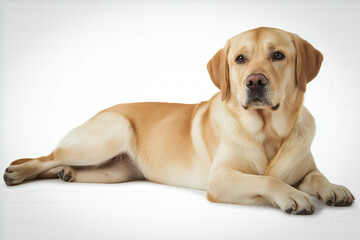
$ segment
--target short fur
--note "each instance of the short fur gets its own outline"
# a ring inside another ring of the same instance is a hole
[[[158,183],[206,190],[208,199],[214,202],[245,204],[271,204],[291,214],[311,214],[315,209],[311,195],[316,196],[329,205],[344,206],[353,204],[354,197],[346,187],[332,184],[317,169],[310,148],[315,132],[314,119],[303,105],[303,99],[307,83],[314,79],[319,72],[323,57],[319,51],[297,35],[277,29],[267,28],[258,28],[240,34],[228,40],[224,48],[218,51],[209,62],[207,66],[212,82],[221,90],[208,101],[199,104],[145,103],[119,104],[102,111],[66,135],[51,154],[45,157],[15,160],[5,171],[4,178],[7,185],[14,185],[37,178],[54,178],[59,176],[63,181],[116,183],[142,179]],[[244,81],[252,74],[261,74],[269,80],[265,91],[267,102],[255,103],[247,100],[248,89]],[[280,52],[285,55],[284,59],[278,61],[273,59],[274,52]],[[243,63],[235,61],[240,54],[247,60]]]

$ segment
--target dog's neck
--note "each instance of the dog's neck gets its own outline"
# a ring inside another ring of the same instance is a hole
[[[292,96],[288,96],[285,100],[280,103],[279,107],[275,110],[270,107],[261,109],[252,108],[250,107],[246,109],[239,105],[235,106],[230,102],[227,103],[227,107],[238,122],[242,129],[248,132],[248,134],[262,144],[269,141],[275,141],[277,140],[281,142],[291,131],[296,123],[299,113],[303,103],[304,93],[300,91],[296,91]]]

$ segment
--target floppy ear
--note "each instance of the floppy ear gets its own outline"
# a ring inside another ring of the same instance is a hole
[[[211,79],[215,85],[217,87],[221,90],[222,100],[224,100],[229,96],[230,92],[229,73],[229,69],[227,59],[227,51],[223,48],[222,48],[214,55],[212,59],[208,62],[207,67]]]
[[[293,40],[296,51],[296,78],[298,86],[302,92],[306,92],[306,84],[308,83],[316,77],[320,69],[323,59],[323,55],[309,43],[303,39],[296,35],[294,35],[294,40]]]

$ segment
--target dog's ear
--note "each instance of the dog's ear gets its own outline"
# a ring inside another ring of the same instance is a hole
[[[304,92],[306,91],[306,84],[308,83],[316,77],[320,69],[323,60],[323,56],[321,53],[305,40],[294,34],[293,42],[296,50],[296,79],[299,89]]]
[[[227,58],[227,53],[226,48],[223,48],[218,51],[208,63],[207,65],[207,69],[212,80],[216,87],[218,87],[221,91],[222,100],[225,100],[230,94],[229,72],[229,70]]]

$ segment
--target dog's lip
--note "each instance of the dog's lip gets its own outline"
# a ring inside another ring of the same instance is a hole
[[[263,102],[263,100],[258,97],[257,97],[253,99],[252,102]]]
[[[280,107],[280,103],[277,104],[270,107],[273,111],[275,111]],[[250,107],[248,105],[242,105],[245,110],[246,110]]]
[[[277,105],[271,107],[272,110],[275,111],[279,108],[280,104],[279,102]]]
[[[242,105],[248,107],[250,106],[258,108],[263,108],[267,106],[273,106],[272,104],[266,97],[262,96],[251,96],[253,97],[249,97],[245,102],[245,105]]]

